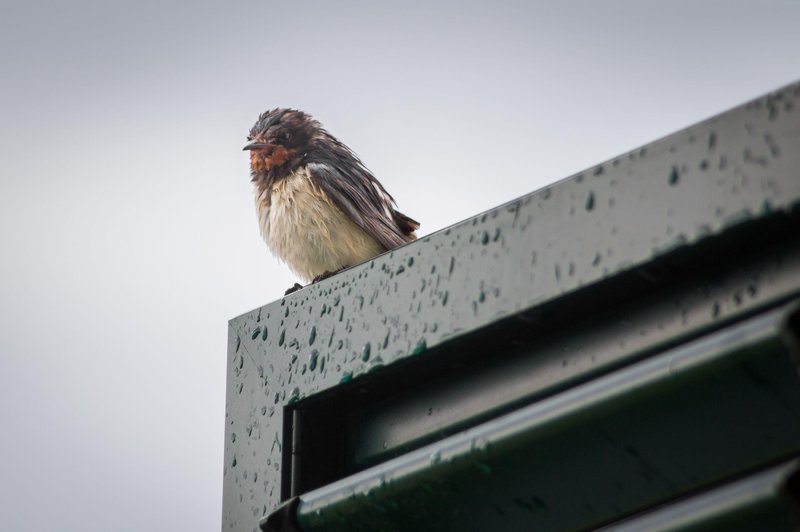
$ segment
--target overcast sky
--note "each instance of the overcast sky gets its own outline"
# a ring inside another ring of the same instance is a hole
[[[258,232],[243,142],[259,111],[289,105],[309,112],[358,153],[397,200],[401,210],[421,222],[424,235],[639,146],[800,78],[800,0],[710,1],[387,2],[35,0],[0,1],[0,511],[3,530],[126,531],[220,530],[227,319],[279,298],[296,279],[270,255]]]

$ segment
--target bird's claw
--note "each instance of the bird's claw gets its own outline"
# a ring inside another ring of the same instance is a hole
[[[312,280],[312,284],[321,281],[330,277],[343,270],[343,268],[333,272],[329,271],[326,271],[321,274],[317,276]]]
[[[285,292],[285,295],[288,295],[297,291],[303,288],[303,285],[299,284],[300,283],[295,283],[292,287],[288,288]]]

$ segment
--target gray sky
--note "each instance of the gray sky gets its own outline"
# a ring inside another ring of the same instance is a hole
[[[67,531],[220,530],[227,319],[278,298],[296,279],[270,255],[258,234],[243,140],[259,112],[275,106],[294,106],[312,114],[359,154],[397,200],[401,210],[420,221],[424,235],[610,158],[800,78],[800,0],[711,1],[387,2],[242,2],[83,0],[3,0],[0,6],[0,378],[0,522],[5,530],[37,530],[52,527]]]

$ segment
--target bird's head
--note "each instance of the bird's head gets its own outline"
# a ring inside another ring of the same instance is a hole
[[[288,175],[300,165],[313,140],[321,130],[321,125],[307,114],[297,110],[278,108],[261,114],[251,129],[247,138],[248,142],[242,150],[250,151],[251,174],[254,181],[270,182]]]

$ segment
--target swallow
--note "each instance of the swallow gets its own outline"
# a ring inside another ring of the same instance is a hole
[[[304,281],[316,282],[344,269],[363,262],[415,239],[419,223],[396,210],[394,200],[353,151],[323,128],[319,122],[304,112],[292,109],[277,108],[261,114],[250,130],[244,150],[249,151],[251,180],[254,185],[256,210],[261,234],[270,250]],[[285,293],[290,293],[302,287],[298,282]]]

